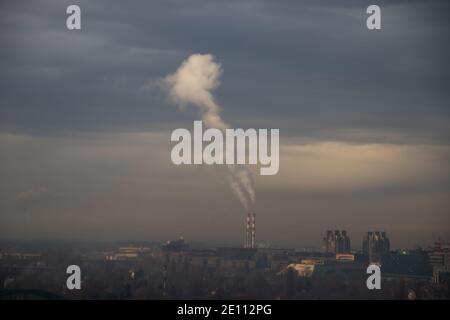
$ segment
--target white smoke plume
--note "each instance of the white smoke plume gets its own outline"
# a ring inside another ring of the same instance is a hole
[[[242,186],[233,174],[233,170],[230,165],[229,167],[230,173],[229,179],[229,183],[234,195],[237,197],[245,209],[249,209],[249,203],[245,194]]]
[[[221,66],[213,61],[213,56],[209,54],[193,54],[186,60],[182,64],[175,73],[166,77],[165,82],[169,89],[170,96],[173,100],[181,105],[191,104],[201,109],[202,119],[206,127],[217,128],[223,130],[229,126],[221,119],[220,114],[221,108],[217,105],[211,92],[219,86],[219,78],[222,72]]]
[[[255,200],[255,195],[254,184],[253,179],[251,173],[246,166],[242,165],[228,165],[230,176],[229,175],[231,189],[235,195],[240,201],[243,206],[247,210],[254,206]]]
[[[220,65],[214,61],[214,57],[209,54],[193,54],[184,61],[175,73],[168,75],[165,79],[165,84],[169,90],[170,98],[181,106],[190,104],[200,109],[201,114],[204,125],[209,128],[216,128],[222,130],[229,128],[228,124],[224,122],[220,115],[221,109],[216,102],[212,93],[220,84],[219,79],[222,73],[222,69]],[[248,209],[255,204],[255,192],[254,185],[251,173],[247,167],[243,165],[228,165],[230,176],[229,178],[232,191],[246,209]]]

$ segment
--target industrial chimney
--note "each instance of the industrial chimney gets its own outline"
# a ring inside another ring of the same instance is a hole
[[[256,228],[256,215],[257,214],[253,213],[252,218],[252,222],[251,239],[251,248],[255,248],[256,244],[255,245]]]
[[[256,225],[256,215],[254,212],[253,214],[249,213],[247,214],[246,225],[246,229],[245,242],[244,247],[247,248],[255,248]]]
[[[250,224],[251,219],[251,215],[249,212],[246,219],[246,225],[245,242],[244,247],[247,248],[249,248],[251,245]]]

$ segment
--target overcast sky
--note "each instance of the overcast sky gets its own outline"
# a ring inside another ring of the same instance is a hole
[[[361,247],[362,234],[370,230],[386,230],[394,247],[428,246],[439,238],[450,240],[450,121],[449,17],[449,1],[376,1],[382,8],[382,30],[369,32],[365,24],[367,6],[375,1],[210,1],[2,1],[0,10],[0,238],[33,239],[38,238],[166,240],[182,236],[190,240],[227,244],[243,243],[245,212],[229,189],[224,168],[205,166],[174,166],[170,159],[170,133],[178,127],[191,128],[199,116],[195,108],[178,109],[161,88],[161,81],[193,53],[211,54],[222,67],[223,73],[215,95],[225,121],[237,128],[280,128],[280,174],[260,177],[255,167],[257,230],[257,242],[280,245],[319,246],[327,229],[347,229],[355,248]],[[66,6],[77,3],[82,9],[82,31],[66,30]]]

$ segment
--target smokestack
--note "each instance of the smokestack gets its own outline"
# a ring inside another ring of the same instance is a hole
[[[255,248],[255,244],[256,228],[256,215],[257,214],[253,213],[252,218],[252,222],[251,239],[251,248]]]
[[[248,213],[246,221],[246,227],[245,242],[244,246],[245,248],[249,248],[251,244],[250,241],[250,222],[251,218],[250,213]]]

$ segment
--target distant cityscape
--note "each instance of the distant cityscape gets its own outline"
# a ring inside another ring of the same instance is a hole
[[[129,243],[81,242],[0,242],[0,299],[446,299],[450,298],[450,245],[438,242],[429,247],[410,250],[392,250],[388,234],[383,231],[369,231],[361,240],[363,250],[352,250],[350,235],[344,230],[329,230],[324,233],[322,250],[286,248],[273,248],[255,243],[254,216],[248,216],[245,241],[241,247],[210,247],[204,244],[192,243],[181,238],[161,243],[147,242]],[[79,265],[82,271],[82,290],[68,290],[66,286],[66,267],[72,264]],[[381,270],[381,290],[368,290],[366,284],[367,276],[366,269],[371,264],[377,264]]]

